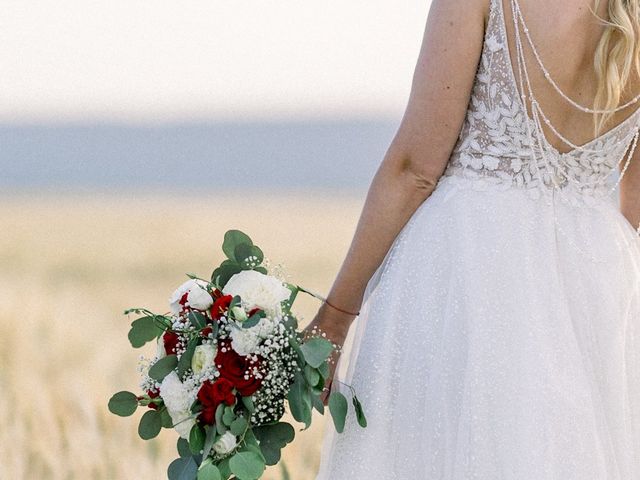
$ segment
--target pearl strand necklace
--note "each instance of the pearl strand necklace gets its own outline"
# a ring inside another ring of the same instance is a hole
[[[560,88],[551,76],[549,72],[544,65],[536,48],[535,47],[530,35],[529,30],[526,26],[521,10],[517,1],[515,1],[515,8],[511,10],[516,14],[523,25],[523,29],[528,42],[534,54],[534,56],[545,77],[557,92],[567,101],[575,107],[587,113],[596,113],[600,114],[607,113],[615,113],[625,109],[632,105],[636,104],[640,99],[640,94],[639,94],[628,102],[613,109],[594,109],[582,106],[565,94]]]
[[[561,196],[564,192],[556,180],[554,172],[548,160],[542,140],[545,139],[539,117],[538,112],[542,112],[545,121],[555,133],[555,129],[548,120],[533,93],[524,56],[523,47],[520,35],[518,19],[513,15],[515,31],[518,69],[522,103],[523,105],[529,138],[533,148],[534,142],[531,127],[526,110],[526,97],[523,76],[526,80],[532,107],[533,120],[537,135],[536,141],[541,157],[545,164],[554,187],[552,191],[554,195],[557,191]],[[637,127],[634,132],[631,151],[616,183],[608,192],[607,196],[616,189],[628,167],[637,145],[640,134],[640,127]],[[603,261],[583,251],[564,230],[558,221],[557,215],[554,208],[553,213],[554,222],[558,231],[564,235],[572,246],[582,254],[589,257],[598,264]],[[541,171],[535,157],[535,152],[532,147],[532,160],[535,165],[538,178],[543,185],[544,183]],[[512,12],[519,11],[516,0],[511,0]],[[528,30],[521,15],[517,15],[522,24],[528,36]],[[570,145],[577,150],[592,151],[576,145]],[[568,182],[572,180],[571,176],[565,175]],[[636,230],[640,236],[640,224]],[[625,155],[617,162],[619,166]],[[552,205],[550,198],[547,203]],[[551,77],[545,74],[545,78]],[[536,48],[532,45],[532,50]]]
[[[533,119],[539,141],[546,140],[538,116],[539,113],[545,122],[559,138],[567,143],[577,151],[593,153],[602,153],[601,151],[586,148],[582,146],[575,145],[563,137],[552,124],[542,109],[533,92],[524,56],[521,38],[519,32],[519,23],[514,15],[514,23],[516,40],[518,67],[520,85],[522,92],[523,107],[526,115],[526,98],[524,86],[522,81],[523,73],[526,80],[532,107]],[[614,192],[634,155],[640,133],[640,125],[637,125],[632,131],[633,135],[629,135],[625,151],[626,152],[629,146],[632,147],[628,154],[623,156],[617,163],[618,167],[627,155],[627,160],[619,177],[614,186],[610,189],[609,194]],[[572,181],[576,184],[582,186],[590,186],[598,183],[582,182],[567,175],[565,171],[561,171],[568,181]],[[541,150],[541,155],[548,168],[551,168],[546,157],[543,155],[545,151],[540,144]],[[517,0],[511,0],[512,10],[515,11],[519,9]],[[525,30],[528,30],[523,18],[521,14],[518,17]],[[630,116],[630,118],[640,113],[640,108]],[[612,130],[615,130],[623,124],[620,124]],[[558,152],[560,156],[565,155]],[[532,44],[532,49],[536,49]],[[563,165],[558,165],[559,169]]]

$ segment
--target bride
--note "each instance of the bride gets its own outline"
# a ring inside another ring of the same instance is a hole
[[[433,0],[404,118],[372,182],[350,249],[328,295],[308,329],[318,327],[339,345],[351,343],[333,365],[332,378],[323,400],[334,389],[350,395],[345,383],[353,385],[367,414],[368,426],[361,429],[350,412],[344,433],[337,434],[329,421],[326,425],[318,480],[469,480],[628,480],[640,478],[640,239],[640,148],[636,149],[640,128],[640,0]]]

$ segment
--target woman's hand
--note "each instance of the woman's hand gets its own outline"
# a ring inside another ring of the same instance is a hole
[[[303,341],[314,335],[312,331],[317,330],[315,336],[319,334],[325,333],[328,340],[340,347],[344,345],[345,340],[348,333],[349,327],[355,316],[343,313],[332,308],[325,303],[323,303],[313,319],[308,326],[303,329]],[[340,354],[335,349],[329,358],[329,374],[325,382],[324,390],[320,397],[321,400],[326,407],[328,399]]]

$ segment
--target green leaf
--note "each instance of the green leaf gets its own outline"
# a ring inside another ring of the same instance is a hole
[[[188,319],[193,326],[198,330],[203,328],[206,326],[206,322],[207,318],[200,312],[192,311],[188,313]]]
[[[185,351],[182,355],[178,363],[178,374],[181,379],[187,371],[191,368],[192,359],[196,348],[198,343],[198,338],[194,338],[189,341],[187,347]]]
[[[230,430],[234,435],[239,436],[243,434],[248,425],[247,419],[242,415],[235,418],[230,425]]]
[[[347,411],[347,401],[345,396],[340,392],[336,390],[331,393],[329,397],[328,404],[330,412],[332,416],[335,428],[338,433],[341,433],[344,429],[345,422]]]
[[[229,463],[230,457],[227,457],[223,459],[217,464],[218,469],[219,469],[223,479],[225,480],[229,478],[232,474],[231,469],[230,471]]]
[[[180,436],[177,442],[177,451],[181,458],[189,457],[193,455],[192,454],[191,451],[189,447],[189,442],[185,439],[181,437]]]
[[[212,447],[216,440],[216,428],[209,426],[205,426],[205,434],[206,432],[205,440],[203,448],[203,458],[207,458],[212,450]]]
[[[112,396],[108,403],[108,408],[111,413],[124,417],[132,415],[136,410],[138,406],[138,400],[136,395],[127,391],[121,391]]]
[[[266,268],[262,266],[259,266],[252,269],[258,272],[262,273],[266,275],[268,274],[268,272]]]
[[[234,410],[235,409],[231,406],[227,405],[228,406],[225,406],[222,418],[223,422],[225,425],[230,426],[236,416]]]
[[[229,230],[225,233],[223,242],[222,249],[225,254],[230,260],[239,261],[235,256],[235,250],[238,245],[242,244],[253,245],[253,243],[250,237],[244,233],[238,230]]]
[[[367,426],[367,421],[361,404],[359,400],[356,395],[353,395],[352,400],[356,414],[357,421],[360,426],[364,428]]]
[[[173,421],[166,407],[163,406],[159,411],[160,415],[161,415],[162,427],[168,429],[173,428]]]
[[[254,427],[251,430],[259,442],[259,445],[267,465],[275,465],[281,460],[281,449],[285,447],[288,443],[292,442],[295,436],[295,430],[291,424],[284,422],[277,422],[279,423],[262,425]]]
[[[131,328],[128,334],[129,341],[134,348],[139,348],[148,342],[156,339],[164,330],[158,326],[154,320],[155,316],[145,316],[136,320],[131,323]]]
[[[161,416],[159,412],[155,410],[148,410],[141,418],[139,423],[138,430],[139,435],[142,439],[147,440],[154,438],[159,434],[162,428],[162,421]]]
[[[311,398],[309,390],[305,380],[300,372],[296,371],[294,380],[287,395],[288,400],[291,413],[295,420],[305,423],[306,428],[311,424]]]
[[[162,358],[155,363],[149,370],[149,376],[156,381],[160,382],[170,373],[175,369],[178,364],[178,360],[176,355],[169,355]]]
[[[254,326],[258,324],[261,318],[262,318],[266,317],[266,313],[262,310],[258,310],[257,312],[252,315],[246,320],[242,323],[242,327],[245,328],[249,328]]]
[[[190,432],[189,439],[189,447],[192,454],[196,455],[200,454],[204,447],[206,435],[201,426],[196,423],[192,428]]]
[[[316,386],[320,380],[320,375],[318,371],[314,368],[309,365],[305,365],[304,372],[305,379],[306,379],[310,386]]]
[[[193,457],[193,456],[176,459],[170,464],[167,471],[169,480],[194,480],[197,474],[198,467]]]
[[[300,348],[307,363],[317,369],[329,356],[333,350],[333,344],[328,340],[321,337],[316,337],[310,339],[302,344]]]
[[[249,413],[254,413],[255,411],[255,406],[254,404],[251,396],[242,396],[241,399],[242,402]]]
[[[211,463],[206,463],[201,466],[197,473],[197,480],[221,480],[222,476],[219,470],[216,466]]]
[[[312,396],[312,400],[313,408],[314,408],[322,415],[324,415],[324,405],[319,395],[314,395]]]
[[[224,264],[217,268],[216,268],[212,274],[211,280],[221,289],[225,286],[229,279],[234,275],[242,271],[242,268],[237,264]]]
[[[321,363],[319,367],[317,367],[318,371],[323,378],[327,379],[330,373],[329,365],[328,361],[323,361],[325,362]]]
[[[236,246],[234,252],[234,256],[236,260],[244,270],[254,269],[260,265],[264,259],[264,255],[261,249],[254,245],[249,245],[245,243]]]
[[[225,405],[224,403],[220,403],[217,407],[215,413],[215,425],[217,432],[221,435],[225,433],[227,429],[224,424],[223,421],[223,414]]]
[[[238,477],[238,480],[256,480],[261,476],[265,469],[265,464],[257,453],[252,451],[245,451],[241,452],[238,452],[231,457],[229,461],[229,466],[232,473]]]

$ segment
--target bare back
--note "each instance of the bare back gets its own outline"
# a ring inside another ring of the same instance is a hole
[[[597,90],[596,74],[593,69],[595,50],[605,28],[590,10],[594,0],[534,0],[520,0],[521,11],[526,20],[531,36],[544,63],[554,80],[567,95],[582,105],[591,106]],[[562,100],[549,85],[540,69],[536,67],[536,58],[525,42],[524,56],[528,65],[531,83],[542,108],[548,115],[551,121],[564,136],[581,145],[593,139],[593,115],[581,112]],[[518,72],[515,60],[514,18],[509,0],[503,0],[508,42],[514,71]],[[635,73],[623,94],[622,104],[631,99],[640,92],[640,79]],[[632,114],[637,105],[616,113],[604,130],[614,128]],[[549,142],[560,152],[571,150],[545,125],[544,132]],[[596,14],[607,20],[608,0],[603,0]]]

